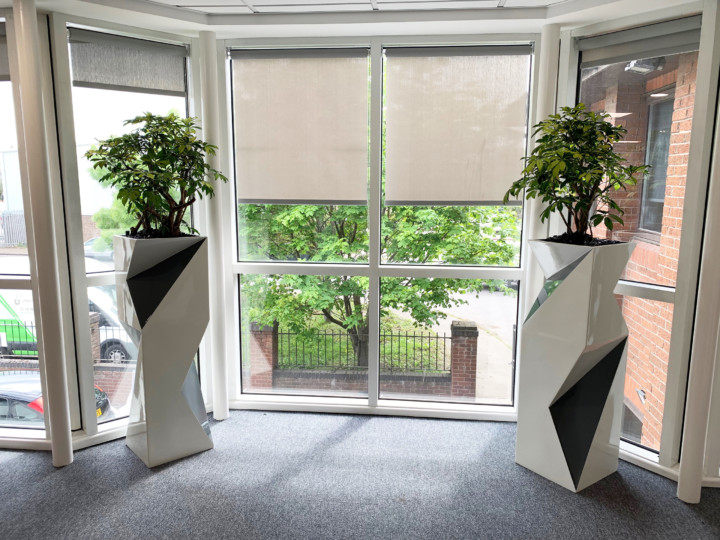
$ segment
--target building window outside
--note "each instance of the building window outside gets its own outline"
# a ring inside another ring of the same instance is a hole
[[[674,100],[668,98],[674,94],[674,89],[650,94],[649,101],[658,96],[664,99],[649,103],[648,120],[648,127],[645,163],[649,164],[652,168],[643,180],[642,191],[642,203],[640,211],[640,228],[661,234],[664,202],[671,134]]]

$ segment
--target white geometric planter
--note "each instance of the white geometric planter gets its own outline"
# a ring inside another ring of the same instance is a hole
[[[132,397],[126,444],[149,468],[214,447],[210,431],[194,359],[209,320],[207,239],[203,237],[187,237],[160,239],[133,239],[116,235],[114,242],[118,312],[120,320],[138,349],[136,374]]]
[[[628,243],[591,247],[532,240],[531,247],[546,277],[545,283],[523,326],[519,380],[516,462],[576,493],[617,470],[623,403],[624,379],[628,330],[613,291],[634,247]]]

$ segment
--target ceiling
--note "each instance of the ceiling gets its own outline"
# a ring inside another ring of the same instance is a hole
[[[207,30],[215,32],[217,39],[254,38],[342,37],[350,39],[354,36],[471,35],[483,34],[514,35],[537,33],[544,25],[557,24],[563,29],[585,27],[604,21],[619,20],[621,25],[634,25],[696,13],[703,8],[700,0],[36,0],[38,9],[62,13],[87,21],[88,27],[94,27],[94,21],[103,21],[177,35],[197,36],[200,31]],[[12,6],[12,0],[0,0],[0,7]]]
[[[387,11],[486,9],[545,7],[565,2],[569,0],[143,0],[152,3],[161,4],[193,12],[208,14],[228,14],[279,13],[321,13]]]

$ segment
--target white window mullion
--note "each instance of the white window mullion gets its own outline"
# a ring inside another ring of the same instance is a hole
[[[368,218],[369,236],[369,259],[370,269],[368,311],[369,344],[370,356],[368,362],[368,403],[371,408],[377,407],[379,396],[379,344],[380,322],[380,279],[379,268],[381,244],[381,200],[382,152],[382,111],[383,101],[382,90],[383,84],[382,48],[379,40],[374,40],[371,47],[370,129],[370,176]]]

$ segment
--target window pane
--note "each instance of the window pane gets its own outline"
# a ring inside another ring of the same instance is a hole
[[[0,274],[29,275],[29,264],[21,179],[12,85],[9,80],[0,80],[0,125],[4,127],[0,132]]]
[[[368,239],[367,206],[313,205],[278,205],[238,204],[238,252],[240,260],[336,262],[367,262],[369,249]]]
[[[627,361],[625,380],[624,414],[622,436],[628,440],[659,451],[665,400],[673,310],[673,304],[626,296],[617,296],[629,330]]]
[[[116,199],[116,190],[100,185],[101,170],[92,169],[92,165],[83,155],[100,140],[126,133],[138,126],[123,126],[124,121],[148,112],[165,115],[173,111],[184,118],[186,109],[186,98],[182,97],[77,87],[72,88],[78,164],[86,271],[90,273],[114,269],[112,246],[112,237],[116,234],[122,234],[137,222]],[[98,115],[98,110],[103,111],[103,115]]]
[[[384,398],[512,405],[514,370],[515,331],[517,322],[517,282],[452,279],[381,278],[380,395]]]
[[[499,266],[519,266],[522,211],[521,207],[503,206],[385,206],[382,216],[381,260],[385,264],[428,264],[432,263],[466,265]]]
[[[137,349],[122,326],[118,318],[115,285],[88,287],[88,303],[90,322],[90,335],[95,387],[96,413],[100,423],[116,418],[128,416],[137,358]]]
[[[233,51],[233,103],[237,191],[239,201],[246,203],[294,204],[307,203],[365,204],[367,197],[368,163],[368,92],[369,80],[368,51],[364,49],[313,49],[307,50],[251,51]]]
[[[517,266],[519,261],[522,207],[499,206],[507,188],[521,174],[527,134],[527,105],[531,58],[525,47],[442,47],[438,48],[387,48],[384,70],[383,195],[381,261],[388,264],[449,264],[495,266]]]
[[[626,192],[616,193],[616,200],[625,211],[623,226],[617,225],[611,233],[602,226],[595,228],[595,235],[625,241],[634,241],[637,245],[622,278],[630,280],[669,286],[675,286],[679,253],[691,126],[693,118],[697,52],[692,52],[582,69],[580,98],[591,110],[609,112],[613,122],[624,126],[629,131],[625,139],[615,147],[631,164],[647,163],[653,166],[649,174]]]
[[[386,50],[385,72],[386,184],[386,204],[498,204],[503,198],[509,184],[520,176],[525,148],[531,58],[527,47],[446,47],[442,48],[403,48]]]
[[[0,426],[9,427],[24,427],[44,429],[42,390],[39,371],[37,337],[31,290],[0,290],[0,410]]]
[[[368,335],[367,316],[367,278],[334,276],[275,275],[242,275],[240,280],[242,384],[244,392],[360,397],[367,396]]]

